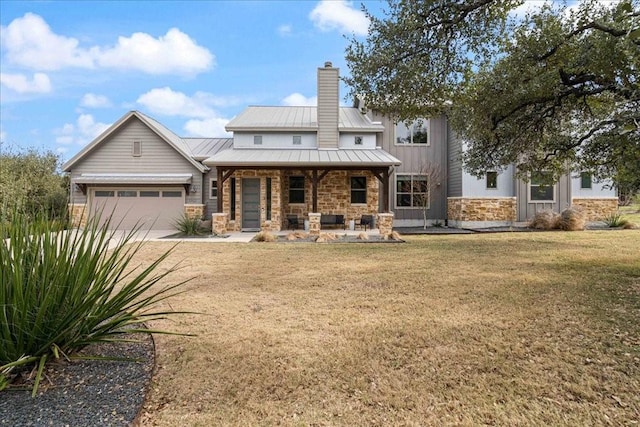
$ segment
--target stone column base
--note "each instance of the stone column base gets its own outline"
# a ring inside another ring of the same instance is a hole
[[[71,225],[72,228],[81,228],[85,227],[87,223],[87,219],[86,204],[68,204],[68,212]]]
[[[387,235],[392,232],[394,215],[393,213],[380,213],[377,215],[377,219],[376,223],[378,227],[380,235]]]
[[[227,232],[228,214],[226,213],[212,213],[212,230],[213,234],[224,234]]]
[[[320,221],[321,217],[321,213],[309,213],[309,234],[311,235],[318,236],[320,235],[321,225]]]

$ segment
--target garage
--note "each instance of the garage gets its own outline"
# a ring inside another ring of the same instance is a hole
[[[143,229],[170,230],[175,229],[175,221],[182,217],[184,210],[184,187],[140,187],[133,188],[121,187],[95,187],[90,190],[91,206],[91,215],[100,215],[100,224],[104,223],[111,215],[111,228],[124,229],[132,229],[138,225]]]

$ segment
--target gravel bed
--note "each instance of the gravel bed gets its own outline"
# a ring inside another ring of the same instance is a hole
[[[154,366],[154,345],[151,336],[144,334],[137,334],[132,338],[140,341],[135,343],[111,343],[92,345],[83,350],[81,354],[89,356],[100,356],[136,359],[141,361],[74,360],[70,362],[55,362],[47,366],[36,397],[31,397],[32,380],[26,381],[25,386],[30,389],[11,387],[0,392],[0,426],[61,426],[78,427],[129,426],[135,420],[142,405]]]

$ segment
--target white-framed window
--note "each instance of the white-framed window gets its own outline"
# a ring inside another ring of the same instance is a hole
[[[354,139],[354,144],[357,145],[363,145],[363,137],[361,136],[355,136]]]
[[[256,145],[262,145],[262,135],[254,135],[253,140],[253,144]]]
[[[556,186],[553,180],[552,172],[547,171],[539,171],[531,174],[529,185],[529,202],[554,202],[555,200]]]
[[[497,182],[498,173],[494,171],[488,171],[486,174],[486,188],[489,189],[497,189],[498,187],[498,180]]]
[[[367,180],[365,176],[352,176],[350,178],[351,200],[351,204],[367,204]]]
[[[135,157],[141,157],[142,154],[141,141],[133,141],[132,148],[132,156]]]
[[[218,193],[217,178],[211,178],[209,187],[210,191],[209,196],[210,199],[216,199],[218,195]]]
[[[429,208],[429,192],[428,179],[427,175],[415,174],[397,174],[395,178],[396,180],[396,196],[395,204],[396,208],[406,208],[425,207]]]
[[[301,136],[299,135],[294,135],[292,138],[292,144],[295,145],[301,145]]]
[[[429,145],[429,120],[424,118],[419,118],[409,124],[402,121],[398,122],[395,127],[396,145]]]
[[[581,182],[581,189],[592,189],[592,175],[588,172],[581,172],[580,178]]]

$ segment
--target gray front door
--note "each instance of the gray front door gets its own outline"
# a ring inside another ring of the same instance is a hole
[[[242,229],[260,229],[260,178],[242,178]]]

